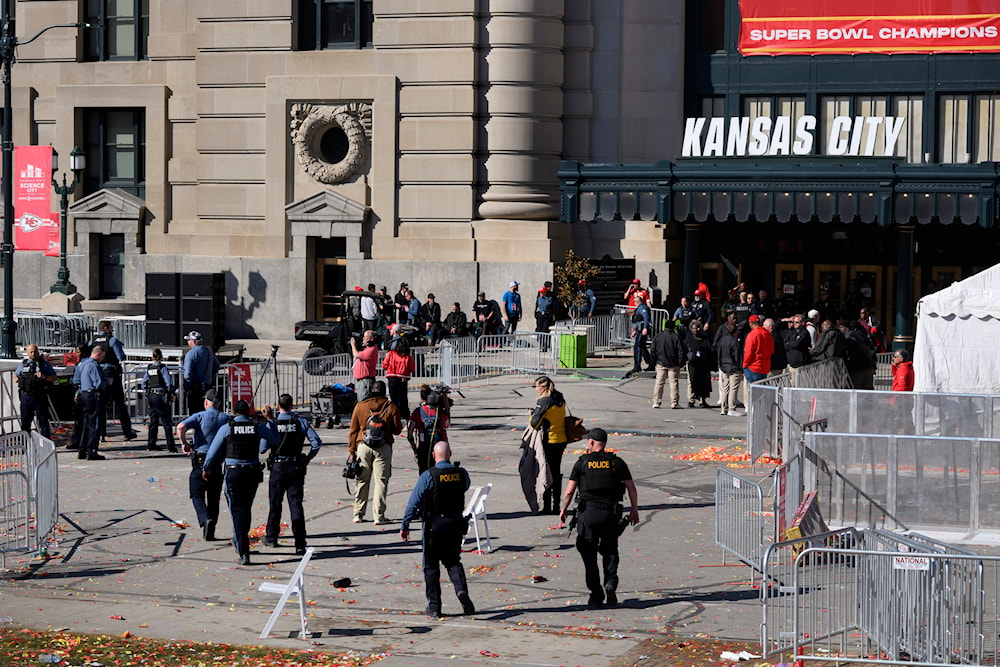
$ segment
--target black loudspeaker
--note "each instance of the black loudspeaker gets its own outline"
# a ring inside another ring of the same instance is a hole
[[[171,298],[177,298],[179,291],[179,274],[175,273],[146,273],[146,297]]]
[[[179,347],[185,345],[178,321],[149,321],[147,318],[146,327],[146,344],[151,346],[168,347]]]
[[[180,274],[179,288],[180,298],[180,319],[182,336],[192,331],[197,331],[202,334],[204,343],[216,349],[225,343],[225,277],[221,272],[212,274]]]

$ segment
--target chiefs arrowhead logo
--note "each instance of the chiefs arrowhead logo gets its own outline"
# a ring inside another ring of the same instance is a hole
[[[28,233],[36,231],[46,224],[47,220],[30,213],[25,213],[20,217],[19,222],[20,229],[24,232]]]

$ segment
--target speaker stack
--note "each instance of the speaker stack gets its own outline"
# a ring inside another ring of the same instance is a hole
[[[225,343],[225,290],[224,273],[203,274],[147,273],[146,278],[146,344],[152,346],[185,347],[184,336],[193,330],[202,334],[203,343],[217,349]]]

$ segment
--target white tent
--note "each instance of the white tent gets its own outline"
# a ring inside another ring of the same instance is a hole
[[[1000,393],[1000,264],[939,291],[921,298],[917,305],[917,325],[914,354],[915,391],[958,393],[993,394]]]

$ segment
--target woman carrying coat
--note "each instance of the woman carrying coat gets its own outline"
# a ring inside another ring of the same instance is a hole
[[[530,418],[529,427],[543,432],[543,448],[547,464],[552,476],[552,483],[544,492],[540,514],[558,514],[560,509],[562,475],[561,470],[561,462],[568,440],[565,427],[566,403],[562,393],[555,389],[554,383],[548,376],[539,376],[534,383],[538,398]]]

